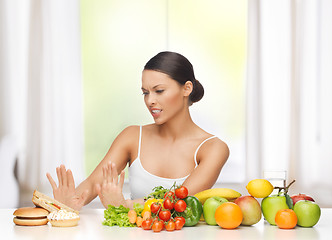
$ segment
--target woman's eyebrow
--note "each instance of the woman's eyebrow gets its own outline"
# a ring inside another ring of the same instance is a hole
[[[154,89],[158,87],[158,86],[162,86],[164,84],[158,84],[153,87],[151,88]],[[147,90],[143,87],[141,87],[142,90]]]

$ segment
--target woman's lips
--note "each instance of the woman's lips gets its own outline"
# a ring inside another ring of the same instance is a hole
[[[151,109],[151,113],[154,118],[158,118],[161,114],[162,110],[160,109]]]

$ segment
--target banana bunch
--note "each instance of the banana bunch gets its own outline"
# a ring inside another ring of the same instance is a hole
[[[237,198],[241,196],[242,195],[238,192],[232,189],[228,188],[211,188],[213,189],[208,189],[200,192],[194,195],[196,197],[197,197],[202,204],[209,198],[215,196],[219,196],[225,198],[229,201],[233,201]]]

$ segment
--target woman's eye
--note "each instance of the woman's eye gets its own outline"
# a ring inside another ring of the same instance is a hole
[[[156,90],[156,93],[160,94],[161,93],[165,90]]]
[[[148,95],[148,92],[143,92],[142,95]]]

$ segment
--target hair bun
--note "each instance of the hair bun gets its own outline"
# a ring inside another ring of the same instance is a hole
[[[204,88],[200,82],[196,79],[194,79],[193,84],[193,89],[189,97],[189,101],[190,99],[191,103],[194,103],[200,101],[204,95]]]

